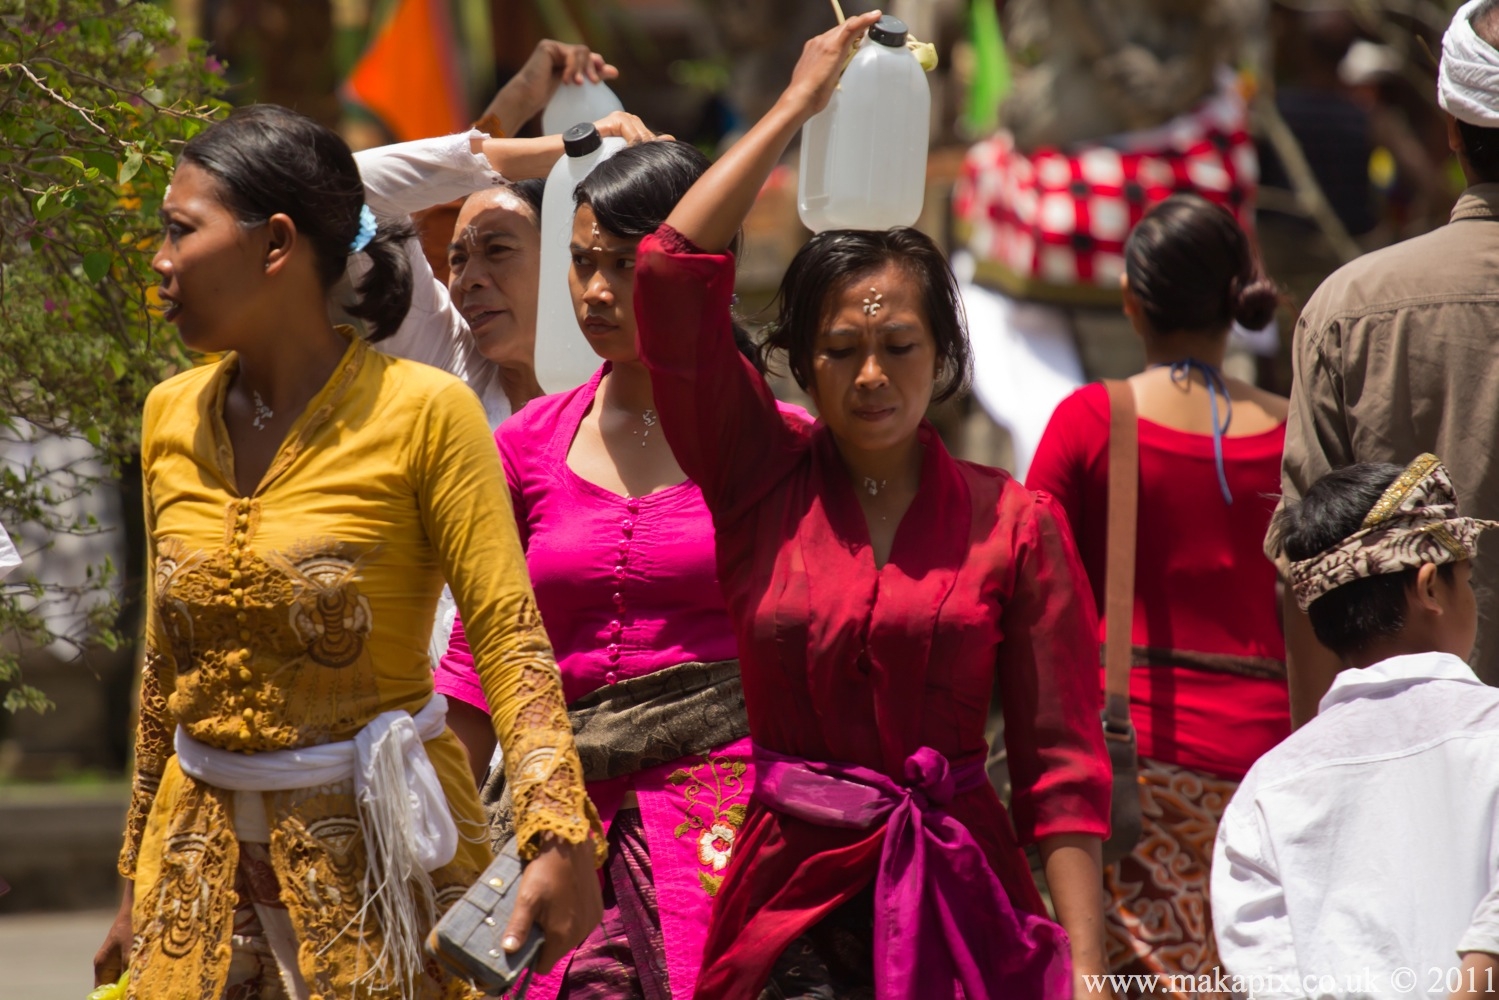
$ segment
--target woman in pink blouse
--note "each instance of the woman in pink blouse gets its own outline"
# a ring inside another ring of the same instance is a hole
[[[684,143],[658,142],[631,147],[602,163],[580,188],[571,281],[581,331],[605,363],[588,385],[531,402],[496,434],[540,611],[556,652],[591,794],[609,833],[610,857],[604,872],[605,917],[600,927],[545,980],[537,980],[532,996],[686,998],[693,994],[713,895],[724,877],[750,798],[752,771],[735,639],[717,577],[712,522],[698,486],[685,477],[657,425],[650,380],[636,353],[632,282],[635,244],[658,224],[708,165],[703,155]],[[485,708],[460,623],[438,670],[436,687],[450,698]],[[501,800],[491,814],[501,837],[509,822]],[[497,802],[498,768],[483,797]],[[469,751],[486,760],[492,747],[474,745]]]

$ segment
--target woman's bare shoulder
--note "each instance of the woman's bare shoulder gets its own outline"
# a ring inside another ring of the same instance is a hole
[[[1272,426],[1286,422],[1290,401],[1285,397],[1238,379],[1228,379],[1229,387],[1235,406],[1241,410],[1258,411],[1266,423]]]

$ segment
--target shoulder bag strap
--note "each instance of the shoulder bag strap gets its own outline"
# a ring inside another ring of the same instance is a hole
[[[1129,679],[1132,661],[1132,631],[1136,550],[1138,491],[1138,428],[1133,390],[1126,380],[1103,380],[1110,403],[1108,459],[1107,549],[1104,610],[1106,619],[1105,646],[1105,722],[1116,731],[1126,732],[1130,725]]]

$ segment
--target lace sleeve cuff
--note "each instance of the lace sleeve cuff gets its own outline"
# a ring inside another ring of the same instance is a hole
[[[519,705],[514,724],[512,743],[505,753],[521,858],[529,861],[541,849],[543,836],[550,834],[569,844],[578,844],[595,835],[596,863],[603,863],[606,850],[600,819],[586,791],[581,764],[572,737],[572,729],[563,699],[560,676],[552,661],[538,658],[524,666],[516,695]]]
[[[137,772],[134,779],[131,798],[127,813],[123,846],[118,861],[117,868],[120,875],[132,881],[135,877],[138,857],[147,822],[160,782],[160,776]]]

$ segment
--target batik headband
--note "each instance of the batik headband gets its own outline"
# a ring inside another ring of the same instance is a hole
[[[1290,563],[1289,576],[1298,604],[1303,611],[1328,592],[1359,579],[1397,573],[1429,563],[1439,565],[1472,559],[1480,532],[1498,526],[1499,522],[1458,516],[1457,498],[1448,471],[1434,455],[1422,454],[1390,486],[1366,516],[1360,529],[1333,547],[1308,559]]]

